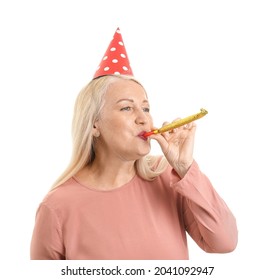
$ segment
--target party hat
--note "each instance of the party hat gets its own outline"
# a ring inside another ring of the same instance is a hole
[[[106,51],[104,56],[99,65],[97,70],[94,75],[93,79],[97,78],[101,76],[112,75],[128,75],[133,76],[133,74],[124,44],[119,28],[118,27],[111,42],[110,42],[109,46]]]

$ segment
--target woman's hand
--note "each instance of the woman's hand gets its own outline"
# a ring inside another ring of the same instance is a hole
[[[156,140],[160,145],[163,152],[169,163],[175,170],[182,179],[186,173],[191,165],[193,161],[193,154],[195,135],[196,128],[196,124],[193,122],[183,126],[161,134],[153,134],[150,138]],[[162,124],[166,125],[167,123]]]

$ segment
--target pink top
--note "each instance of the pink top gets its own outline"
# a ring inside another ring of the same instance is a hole
[[[209,180],[199,169],[195,161],[183,179],[180,179],[170,167],[153,181],[148,181],[136,176],[129,182],[121,187],[110,191],[102,191],[84,186],[74,178],[69,179],[66,183],[47,194],[37,211],[35,224],[31,244],[31,259],[53,259],[82,260],[86,259],[95,260],[101,259],[118,260],[181,259],[188,259],[188,252],[186,232],[190,235],[201,248],[207,252],[220,253],[230,252],[236,248],[238,233],[235,219],[228,207],[213,188]]]

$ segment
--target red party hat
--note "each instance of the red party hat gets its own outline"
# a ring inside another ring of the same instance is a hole
[[[128,75],[133,76],[133,74],[124,44],[119,28],[117,28],[112,41],[111,41],[109,46],[106,51],[104,56],[99,65],[97,70],[94,75],[93,79],[97,78],[101,76],[112,75]]]

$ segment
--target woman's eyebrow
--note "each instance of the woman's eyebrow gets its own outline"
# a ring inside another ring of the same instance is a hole
[[[125,101],[126,101],[134,103],[134,100],[129,98],[122,98],[124,99],[120,99],[115,103],[119,103]],[[148,99],[147,101],[146,99],[141,102],[143,103],[148,103],[149,105]]]
[[[125,101],[134,102],[134,100],[129,98],[122,98],[124,99],[120,99],[115,103],[119,103]]]

